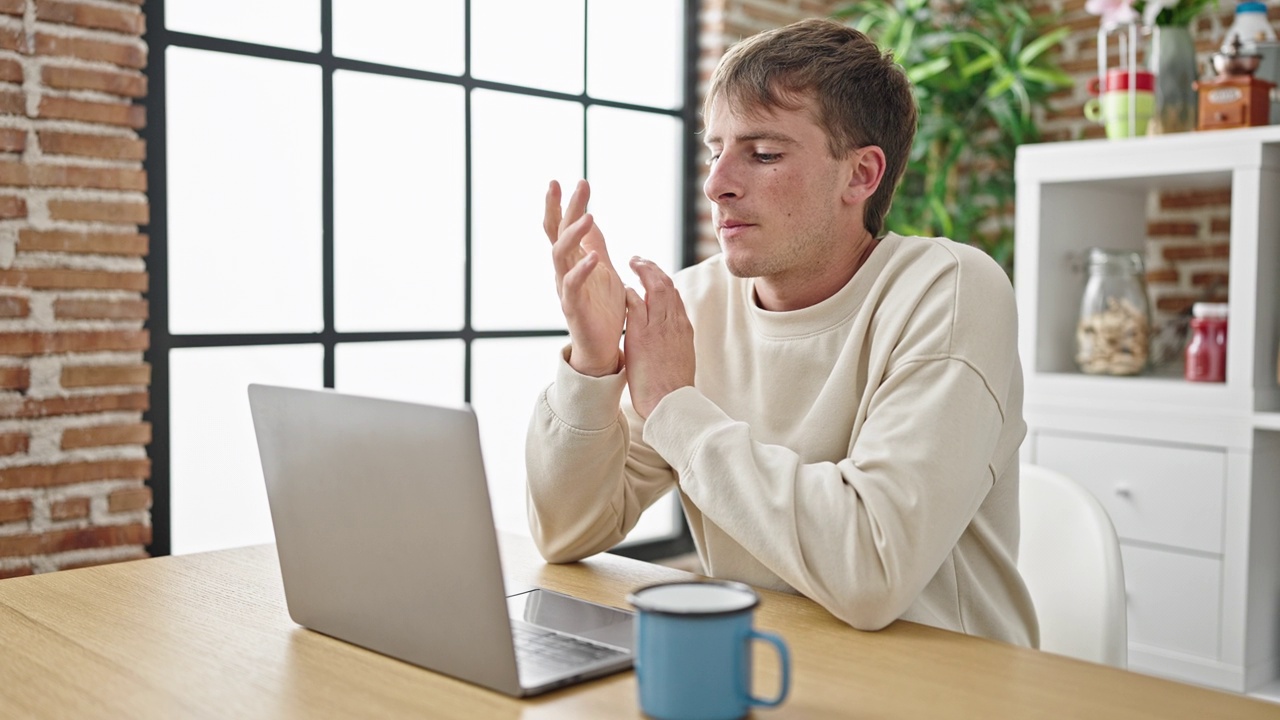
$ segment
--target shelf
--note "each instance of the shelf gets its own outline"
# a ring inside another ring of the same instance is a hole
[[[1172,182],[1187,186],[1196,186],[1212,180],[1215,174],[1228,173],[1235,168],[1275,162],[1274,153],[1265,160],[1259,154],[1259,146],[1280,144],[1280,126],[1221,131],[1186,133],[1119,140],[1100,140],[1024,145],[1018,149],[1016,176],[1019,184],[1036,183],[1086,182],[1104,184],[1130,181],[1136,187],[1152,187],[1144,179],[1163,179],[1153,184],[1166,187]]]
[[[1259,430],[1280,431],[1280,412],[1261,412],[1253,414],[1253,420],[1254,428]]]

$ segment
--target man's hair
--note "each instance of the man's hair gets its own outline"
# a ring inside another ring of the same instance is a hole
[[[854,149],[870,145],[880,146],[886,157],[885,175],[879,187],[865,205],[864,224],[873,237],[879,237],[896,187],[904,172],[917,124],[917,112],[909,81],[890,53],[882,53],[865,34],[835,21],[813,18],[754,35],[738,43],[726,53],[712,75],[702,111],[706,119],[716,99],[723,97],[736,109],[748,113],[778,109],[799,111],[810,97],[816,99],[816,123],[826,131],[829,153],[838,159]]]

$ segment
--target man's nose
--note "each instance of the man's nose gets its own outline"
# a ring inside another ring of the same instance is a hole
[[[722,157],[710,165],[708,176],[704,184],[704,195],[713,202],[722,202],[740,197],[742,190],[737,171],[729,159]]]

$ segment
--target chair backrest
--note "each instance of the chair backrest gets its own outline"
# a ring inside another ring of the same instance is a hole
[[[1124,577],[1121,554],[1114,527],[1105,509],[1089,491],[1066,476],[1045,468],[1023,463],[1021,467],[1020,491],[1021,535],[1017,565],[1034,601],[1039,619],[1042,650],[1123,668],[1127,666],[1127,627]]]

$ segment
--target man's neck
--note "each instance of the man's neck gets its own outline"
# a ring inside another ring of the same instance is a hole
[[[877,242],[864,228],[856,240],[847,244],[848,251],[832,257],[819,268],[789,274],[785,276],[757,277],[754,282],[756,301],[762,309],[778,312],[798,310],[815,305],[833,296],[849,283],[877,246]]]

